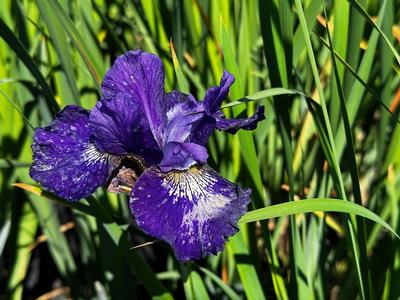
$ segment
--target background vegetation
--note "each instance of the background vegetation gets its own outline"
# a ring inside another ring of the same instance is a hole
[[[218,299],[326,299],[398,299],[400,295],[400,241],[381,225],[393,228],[399,235],[400,183],[399,68],[400,4],[398,0],[321,1],[303,0],[218,1],[204,0],[157,1],[101,0],[1,0],[0,8],[0,299],[48,299],[53,297],[83,299],[157,298]],[[248,102],[225,109],[233,115],[252,113],[255,103],[266,105],[266,118],[253,133],[243,131],[235,136],[217,132],[209,143],[210,164],[230,180],[252,188],[251,212],[243,218],[240,232],[229,241],[224,252],[187,265],[178,264],[169,247],[136,230],[125,196],[118,197],[99,189],[95,196],[72,205],[40,190],[28,176],[33,128],[48,124],[59,109],[68,104],[77,104],[90,109],[100,96],[99,83],[117,55],[135,47],[156,53],[163,59],[166,69],[166,90],[177,88],[202,99],[207,88],[217,84],[224,68],[236,75],[236,82],[231,90],[230,99]],[[366,216],[375,222],[351,215],[332,211],[350,212]],[[352,202],[368,207],[364,210]]]

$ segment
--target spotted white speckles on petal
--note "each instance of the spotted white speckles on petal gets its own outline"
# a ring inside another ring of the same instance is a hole
[[[237,221],[245,212],[250,199],[250,190],[241,188],[225,179],[207,165],[195,166],[185,171],[174,171],[163,173],[156,166],[145,171],[138,180],[131,193],[130,206],[139,227],[149,234],[168,242],[173,248],[177,258],[181,261],[195,260],[210,254],[215,254],[219,251],[223,250],[226,239],[237,231]]]
[[[95,145],[90,140],[92,132],[90,126],[88,126],[89,118],[89,112],[82,108],[75,106],[68,106],[62,111],[56,115],[55,119],[48,127],[35,129],[34,141],[32,146],[33,154],[33,163],[30,170],[31,177],[45,188],[61,197],[71,201],[79,200],[93,193],[97,187],[104,184],[110,172],[110,156],[99,151]]]

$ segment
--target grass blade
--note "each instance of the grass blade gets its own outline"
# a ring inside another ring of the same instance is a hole
[[[137,278],[143,283],[150,294],[156,299],[172,299],[172,297],[156,277],[155,273],[151,269],[148,265],[135,250],[131,249],[132,247],[125,233],[113,220],[107,211],[98,201],[93,198],[88,198],[89,206],[95,217],[100,219],[103,223],[103,225],[115,244],[116,250],[120,252],[125,258],[130,267],[136,271]],[[17,184],[15,185],[32,193],[40,193],[40,196],[51,200],[58,199],[49,194],[41,192],[41,189],[30,186],[26,184]],[[79,203],[73,203],[74,206]]]
[[[228,285],[224,282],[216,275],[212,272],[205,268],[201,267],[199,267],[199,268],[202,272],[213,280],[226,294],[231,300],[239,300],[241,299],[239,295]]]
[[[59,108],[57,103],[54,98],[51,90],[45,79],[35,63],[23,45],[6,24],[1,18],[0,20],[0,35],[3,39],[21,60],[30,71],[37,81],[41,88],[43,95],[50,110],[54,113],[58,112]]]
[[[101,78],[103,73],[96,61],[89,50],[84,40],[79,32],[71,20],[65,12],[59,2],[55,0],[51,0],[47,2],[51,10],[51,14],[55,16],[61,23],[64,29],[67,33],[73,42],[79,53],[86,65],[93,79],[95,84],[100,91]]]
[[[386,35],[381,29],[380,26],[373,21],[366,11],[360,4],[357,0],[349,0],[352,5],[362,14],[365,18],[379,33],[384,40],[387,45],[396,59],[399,66],[400,66],[400,56]],[[386,4],[387,0],[383,0],[385,1],[379,5],[386,6]]]
[[[51,8],[48,1],[37,0],[38,7],[50,33],[55,48],[62,65],[73,99],[78,105],[80,103],[79,98],[79,94],[78,89],[76,85],[76,78],[74,72],[73,66],[71,63],[72,59],[69,47],[63,28],[54,14],[51,13]]]
[[[340,109],[346,136],[346,142],[348,149],[348,155],[350,163],[350,172],[355,203],[362,205],[361,192],[357,164],[355,156],[355,151],[352,131],[348,116],[345,97],[337,67],[328,23],[326,20],[326,30],[330,46],[331,62],[332,60],[334,74],[338,95],[340,102]],[[366,237],[365,224],[363,220],[359,218],[356,219],[357,225],[357,235],[359,247],[360,266],[359,271],[359,278],[360,276],[364,287],[363,291],[367,293],[363,298],[370,299],[372,293],[370,281],[370,275],[368,269],[368,264],[366,244]],[[325,19],[328,19],[324,4],[323,3]],[[351,235],[352,240],[354,240],[353,235]],[[358,253],[354,254],[358,256]]]
[[[357,215],[378,223],[389,231],[400,240],[400,237],[392,227],[372,211],[355,203],[338,199],[330,198],[311,198],[309,199],[303,199],[299,201],[289,202],[278,204],[248,212],[239,220],[239,224],[241,224],[274,218],[303,213],[307,213],[319,211],[330,212],[339,212]]]

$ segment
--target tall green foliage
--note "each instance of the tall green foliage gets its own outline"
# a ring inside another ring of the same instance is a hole
[[[400,127],[399,123],[400,75],[400,4],[399,0],[369,1],[251,0],[247,1],[173,0],[160,1],[102,0],[81,1],[47,0],[2,0],[0,7],[0,298],[13,299],[35,298],[50,292],[79,299],[141,298],[234,299],[322,299],[334,297],[341,299],[396,299],[400,297],[398,281],[400,270],[399,212],[400,208]],[[162,58],[166,69],[166,90],[178,89],[202,99],[207,88],[217,84],[224,69],[235,75],[236,81],[224,106],[225,114],[236,117],[252,114],[256,105],[265,105],[266,118],[254,132],[239,131],[237,136],[216,132],[209,141],[210,164],[225,177],[253,190],[249,212],[240,219],[240,231],[228,241],[224,252],[186,265],[177,262],[168,246],[145,235],[135,226],[125,196],[111,195],[100,189],[94,196],[76,203],[69,203],[40,189],[27,175],[32,155],[30,147],[34,128],[48,124],[56,112],[66,105],[77,104],[90,109],[100,97],[100,81],[116,57],[128,49],[136,48],[155,53]]]

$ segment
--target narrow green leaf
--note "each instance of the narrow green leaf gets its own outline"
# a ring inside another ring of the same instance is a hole
[[[56,15],[52,13],[50,5],[48,1],[42,0],[37,0],[38,7],[50,33],[52,40],[58,56],[61,62],[74,102],[79,104],[79,92],[76,83],[76,78],[74,72],[73,65],[71,64],[72,58],[70,52],[70,48],[64,32],[59,20]]]
[[[97,87],[100,91],[101,78],[103,74],[98,64],[89,50],[84,40],[79,32],[69,17],[63,9],[59,2],[55,0],[50,0],[47,2],[49,5],[49,9],[51,9],[51,13],[60,21],[64,29],[67,33],[73,42],[78,51],[86,65]]]
[[[191,284],[195,300],[209,300],[210,298],[208,295],[208,294],[203,281],[199,274],[195,271],[191,271],[190,276]]]
[[[398,63],[400,67],[400,56],[386,35],[381,29],[380,26],[373,21],[366,11],[360,4],[357,0],[349,0],[352,5],[358,9],[358,10],[367,20],[379,33],[381,35],[393,54],[396,59]],[[386,5],[387,0],[384,0],[384,2],[380,4],[382,7]]]
[[[38,68],[36,64],[18,38],[14,34],[12,30],[8,27],[0,17],[0,35],[3,39],[21,60],[29,70],[38,82],[42,91],[43,95],[45,96],[46,102],[53,114],[59,111],[59,107],[53,96],[52,92],[49,86],[44,77]]]
[[[317,101],[311,98],[311,97],[300,91],[285,88],[275,87],[276,88],[265,89],[267,90],[262,90],[251,95],[246,96],[238,100],[229,103],[222,106],[223,110],[225,108],[233,107],[242,104],[250,103],[254,101],[258,101],[261,100],[275,96],[282,95],[299,95],[309,99],[317,103],[319,103]]]
[[[188,83],[184,74],[182,70],[178,59],[175,52],[172,40],[171,38],[170,42],[171,56],[172,54],[173,64],[174,68],[177,79],[178,85],[181,92],[188,94],[190,91]]]
[[[20,212],[20,216],[18,218],[16,235],[14,247],[15,251],[12,264],[10,268],[7,285],[7,293],[10,300],[18,300],[22,299],[23,291],[23,285],[30,261],[31,253],[30,245],[35,241],[38,225],[38,220],[31,208],[28,201],[25,201]]]
[[[211,278],[226,294],[231,300],[239,300],[241,299],[239,295],[227,284],[220,279],[222,278],[220,278],[212,272],[205,268],[201,267],[198,268],[207,276]]]
[[[355,203],[362,205],[360,184],[359,182],[358,169],[355,154],[355,150],[352,131],[349,120],[344,93],[341,82],[341,79],[337,67],[331,38],[330,34],[329,25],[327,20],[328,18],[324,4],[323,5],[326,24],[326,30],[330,47],[330,51],[334,74],[338,95],[340,102],[340,109],[346,136],[346,142],[348,149],[348,155],[350,163],[350,172]],[[359,276],[363,286],[362,291],[366,293],[362,298],[370,299],[372,290],[371,291],[370,276],[368,269],[368,262],[366,246],[366,233],[364,220],[356,217],[357,225],[357,236],[359,247],[359,253],[360,265],[357,265],[358,269],[358,276]],[[351,239],[354,240],[353,235],[353,227],[350,226]],[[354,254],[358,256],[358,253]]]
[[[240,230],[239,233],[229,239],[229,244],[232,248],[234,252],[236,259],[240,259],[240,261],[236,261],[236,267],[240,276],[247,299],[256,300],[266,299],[260,282],[256,271],[254,265],[251,260],[247,246],[243,238],[242,232]]]
[[[76,296],[78,292],[78,282],[76,276],[77,268],[67,241],[63,233],[59,231],[60,224],[54,208],[51,202],[44,201],[34,194],[30,194],[31,204],[37,216],[43,231],[47,238],[48,247],[55,264],[62,277],[66,280],[73,289]]]
[[[263,193],[262,182],[260,173],[258,167],[257,157],[253,138],[250,132],[241,131],[237,134],[239,135],[240,150],[246,164],[248,170],[255,184],[259,196],[254,198],[260,200]],[[239,73],[228,32],[227,32],[221,16],[220,19],[221,43],[224,55],[224,59],[227,70],[233,73],[236,81],[230,90],[233,97],[237,98],[244,94]],[[254,265],[238,262],[237,267],[242,282],[248,299],[261,299],[265,298],[264,293],[261,287],[256,270]],[[238,235],[232,239],[232,246],[236,255],[248,255],[249,253],[247,247],[236,240],[242,236]],[[236,108],[234,112],[235,117],[242,112],[244,108]],[[262,201],[258,201],[260,206]]]
[[[355,203],[343,200],[331,198],[310,198],[308,199],[303,199],[298,201],[282,203],[259,209],[248,212],[239,220],[239,224],[253,222],[268,219],[303,213],[307,213],[319,211],[330,212],[339,212],[357,215],[378,223],[389,231],[400,240],[400,237],[392,227],[372,211]]]
[[[11,225],[11,221],[10,220],[6,220],[0,229],[0,257],[1,257],[9,234]]]
[[[349,71],[362,86],[372,95],[374,100],[375,100],[382,106],[395,122],[400,123],[400,119],[393,113],[385,102],[378,94],[378,93],[371,88],[357,73],[336,51],[334,51],[335,57],[339,60],[341,64],[343,64],[347,71]],[[330,47],[327,41],[321,37],[319,36],[320,41],[322,42],[324,46],[330,49]]]

